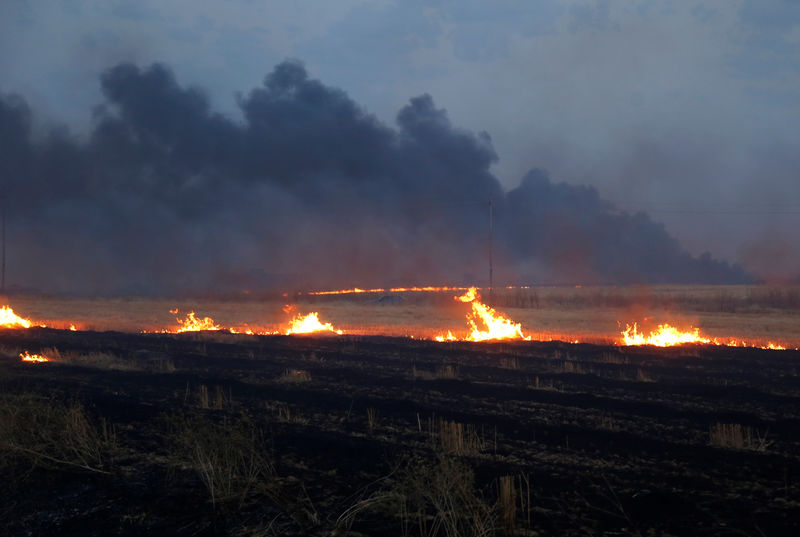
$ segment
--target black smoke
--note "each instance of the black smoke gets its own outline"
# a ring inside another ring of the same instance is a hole
[[[505,193],[489,169],[498,158],[487,133],[474,134],[454,127],[429,95],[416,97],[400,110],[393,128],[361,109],[346,93],[310,78],[300,62],[287,61],[276,66],[260,87],[237,99],[244,119],[237,121],[212,111],[203,90],[179,85],[168,68],[159,64],[144,68],[129,64],[116,65],[100,77],[105,102],[96,108],[92,132],[79,137],[62,128],[38,128],[25,100],[16,96],[0,96],[0,180],[7,219],[9,284],[53,292],[166,294],[197,292],[221,293],[336,286],[373,286],[433,283],[486,283],[489,234],[489,199],[494,213],[494,247],[499,283],[625,283],[632,282],[733,283],[750,279],[740,268],[705,256],[689,256],[663,227],[645,215],[621,213],[589,187],[553,184],[541,170],[532,170],[515,190]]]

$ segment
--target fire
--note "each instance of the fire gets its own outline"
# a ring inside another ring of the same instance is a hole
[[[621,333],[622,337],[621,340],[623,345],[650,345],[664,347],[690,343],[703,344],[708,344],[713,341],[708,338],[701,337],[698,328],[694,328],[689,331],[681,331],[674,327],[668,324],[660,324],[656,330],[647,335],[639,332],[637,322],[632,325],[626,325],[626,329]]]
[[[26,350],[24,353],[19,355],[22,361],[38,363],[51,361],[48,357],[40,354],[31,354]]]
[[[448,331],[446,335],[440,335],[435,337],[434,339],[439,342],[450,341],[456,341],[457,339],[452,333],[451,331]]]
[[[381,293],[428,292],[459,292],[468,291],[471,287],[447,286],[411,286],[406,287],[373,288],[369,289],[355,288],[335,290],[317,291],[313,291],[297,294],[303,294],[316,296],[335,295],[360,294],[365,293]],[[530,286],[506,286],[505,289],[509,290],[520,289],[530,289]]]
[[[180,326],[176,330],[177,333],[200,331],[214,331],[222,329],[209,317],[197,318],[194,311],[190,311],[187,315],[186,319],[181,321],[180,317],[176,319]]]
[[[477,289],[474,287],[470,287],[465,294],[459,297],[456,297],[456,299],[462,302],[469,303],[473,302],[480,298],[480,296],[477,292]]]
[[[14,312],[8,305],[0,307],[0,327],[13,328],[30,328],[32,325],[31,321],[18,316]]]
[[[705,344],[736,347],[750,347],[774,350],[786,350],[787,347],[773,342],[767,342],[764,346],[743,340],[712,338],[701,336],[699,328],[692,328],[688,331],[682,331],[668,324],[659,324],[657,330],[651,332],[647,335],[638,331],[637,322],[631,326],[626,324],[626,328],[621,334],[620,344],[628,346],[633,345],[648,345],[664,347],[686,344]]]
[[[300,314],[290,321],[289,328],[285,331],[286,335],[299,334],[305,334],[328,331],[341,335],[344,331],[335,329],[331,323],[322,324],[319,319],[316,311],[304,316]]]
[[[490,307],[480,302],[480,296],[475,287],[470,287],[463,296],[454,297],[459,301],[471,304],[471,312],[467,314],[467,321],[472,330],[465,340],[470,341],[481,341],[505,339],[520,339],[528,341],[532,338],[523,334],[520,323],[515,323]],[[438,341],[451,341],[456,339],[450,331],[446,336],[442,335],[434,338]],[[486,329],[482,330],[477,327],[479,321]]]
[[[318,296],[331,295],[355,294],[368,293],[373,293],[386,292],[386,289],[380,288],[370,289],[352,288],[350,289],[335,290],[327,291],[322,291],[308,292],[305,294]]]

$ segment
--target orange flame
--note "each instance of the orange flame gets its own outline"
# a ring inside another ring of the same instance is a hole
[[[316,311],[304,316],[299,314],[295,318],[290,321],[289,327],[286,332],[286,335],[299,334],[306,334],[318,332],[323,332],[327,331],[336,333],[340,335],[343,334],[343,330],[338,330],[333,327],[331,323],[322,324],[319,319]]]
[[[48,357],[40,354],[31,354],[26,350],[24,353],[19,355],[22,361],[38,363],[51,361]]]
[[[632,325],[626,325],[626,329],[621,334],[622,345],[648,345],[664,347],[692,343],[706,344],[711,343],[711,339],[700,337],[698,328],[694,328],[689,331],[681,331],[668,324],[660,324],[656,330],[647,335],[639,332],[637,322]]]
[[[190,311],[184,321],[179,318],[176,319],[180,326],[175,331],[178,333],[200,331],[214,331],[222,329],[214,323],[213,319],[206,317],[200,319],[196,317],[194,311]]]
[[[448,330],[447,334],[445,335],[440,335],[435,337],[434,339],[439,342],[450,341],[457,341],[457,338],[453,335],[451,331]]]
[[[626,328],[621,334],[620,345],[648,345],[664,347],[686,344],[708,344],[721,346],[742,347],[749,347],[776,350],[786,350],[787,347],[773,342],[767,342],[764,346],[744,340],[712,338],[701,336],[699,328],[692,328],[688,331],[682,331],[668,324],[659,324],[657,330],[651,332],[647,335],[638,331],[637,322],[631,326],[626,324]]]
[[[510,339],[520,339],[528,341],[532,338],[523,334],[520,323],[515,323],[490,307],[480,302],[480,296],[475,287],[470,287],[464,295],[455,298],[460,301],[471,304],[471,312],[467,314],[467,321],[472,330],[470,334],[464,339],[468,341],[480,341]],[[450,331],[446,336],[442,335],[436,337],[436,341],[452,341],[456,339]],[[478,322],[485,326],[485,330],[478,329]]]
[[[393,293],[414,292],[457,292],[468,291],[470,287],[448,286],[411,286],[409,287],[371,288],[372,289],[353,288],[347,289],[320,291],[311,291],[297,294],[315,295],[313,296],[335,295],[359,294],[366,293],[385,293],[389,292]],[[504,288],[508,290],[519,289],[530,289],[530,286],[508,286]]]
[[[0,327],[13,328],[30,328],[33,324],[29,319],[25,319],[15,314],[13,309],[6,305],[0,308]]]

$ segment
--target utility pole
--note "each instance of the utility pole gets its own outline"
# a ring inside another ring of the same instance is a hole
[[[490,303],[493,303],[493,202],[490,197],[488,201],[489,221],[489,293]]]
[[[4,199],[1,209],[2,213],[2,267],[0,273],[0,295],[5,295],[5,286],[6,264],[6,218],[5,201]]]

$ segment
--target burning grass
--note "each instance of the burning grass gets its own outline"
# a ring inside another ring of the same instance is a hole
[[[6,305],[5,305],[0,308],[0,327],[13,328],[29,328],[33,325],[30,320],[21,317],[14,313],[13,309]]]
[[[465,339],[469,341],[483,341],[507,339],[515,339],[528,340],[532,338],[523,334],[520,323],[515,323],[492,308],[481,302],[481,298],[475,287],[470,287],[464,295],[456,297],[458,301],[471,304],[471,312],[467,314],[467,321],[472,331]],[[437,336],[437,341],[447,340],[451,341],[455,339],[449,330],[447,336]]]
[[[41,363],[51,361],[51,358],[44,354],[30,354],[27,350],[23,353],[20,353],[19,355],[22,361],[27,362],[37,363]]]
[[[648,334],[640,333],[636,322],[632,325],[626,325],[626,329],[621,334],[620,345],[647,345],[665,347],[688,344],[707,344],[740,347],[757,347],[774,350],[786,350],[785,346],[772,342],[761,344],[739,339],[732,339],[712,338],[701,336],[699,328],[691,328],[687,330],[681,330],[668,324],[659,324],[657,329],[652,331]]]
[[[489,300],[455,301],[453,296],[468,296],[470,291],[459,288],[431,288],[366,290],[358,293],[322,295],[295,294],[277,301],[236,300],[180,301],[181,310],[204,312],[176,320],[166,312],[175,310],[175,300],[118,299],[98,300],[15,297],[14,304],[49,326],[67,328],[71,325],[81,329],[162,332],[209,330],[221,333],[262,335],[303,333],[301,325],[307,323],[323,334],[381,335],[445,340],[493,340],[497,332],[513,338],[530,340],[626,344],[620,325],[637,323],[640,337],[647,338],[651,320],[689,332],[699,329],[695,343],[705,339],[720,344],[795,348],[800,346],[800,307],[794,299],[800,288],[713,286],[656,286],[652,287],[544,287],[494,290]],[[284,307],[287,300],[293,303],[288,318]],[[465,327],[465,302],[468,318]],[[723,306],[731,301],[736,307]]]
[[[289,327],[286,331],[286,335],[299,334],[307,334],[323,332],[331,332],[341,335],[344,331],[335,329],[330,322],[324,323],[320,322],[318,312],[313,312],[306,315],[299,314],[289,322]]]

